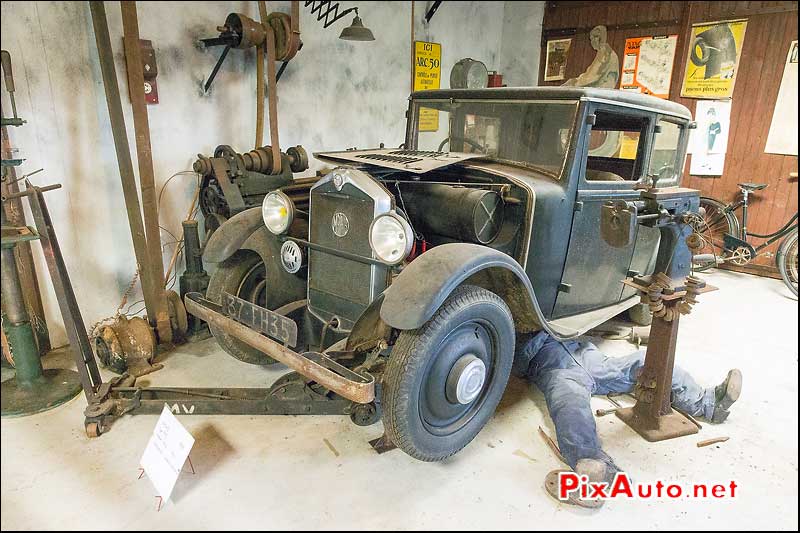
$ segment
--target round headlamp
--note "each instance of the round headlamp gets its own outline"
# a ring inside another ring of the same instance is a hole
[[[293,221],[294,215],[294,205],[291,199],[285,193],[278,191],[273,191],[266,195],[262,204],[262,218],[267,228],[274,234],[279,235],[286,232]]]
[[[370,245],[378,260],[389,265],[395,265],[403,261],[410,252],[414,241],[412,228],[408,222],[396,213],[388,213],[374,218],[369,231],[369,239]]]

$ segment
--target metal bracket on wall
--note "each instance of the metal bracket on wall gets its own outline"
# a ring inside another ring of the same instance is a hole
[[[425,14],[425,23],[429,23],[439,8],[442,3],[442,0],[435,0]]]

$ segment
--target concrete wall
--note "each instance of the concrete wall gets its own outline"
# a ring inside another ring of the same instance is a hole
[[[14,62],[17,108],[28,123],[9,132],[13,143],[27,160],[19,173],[45,168],[34,180],[37,184],[61,182],[65,188],[48,194],[49,206],[87,327],[114,312],[136,269],[87,2],[3,2],[2,7],[2,48],[10,51]],[[353,2],[343,1],[342,8],[358,6],[364,23],[376,33],[375,43],[355,43],[339,40],[337,35],[351,20],[349,16],[326,30],[301,2],[301,28],[304,47],[279,82],[280,137],[283,148],[300,143],[310,152],[354,146],[397,145],[403,141],[410,74],[411,2]],[[159,190],[172,174],[190,169],[197,153],[210,154],[218,144],[229,144],[241,152],[253,147],[255,125],[255,52],[232,50],[208,96],[198,89],[216,61],[218,50],[201,52],[192,45],[200,37],[211,37],[229,12],[238,11],[257,19],[256,2],[138,2],[141,38],[153,40],[157,55],[160,104],[149,107],[153,157]],[[443,47],[443,87],[447,87],[450,67],[466,55],[484,61],[490,69],[509,68],[515,79],[525,80],[528,64],[535,73],[539,47],[503,43],[504,31],[519,39],[519,21],[541,26],[539,5],[528,10],[502,2],[445,2],[429,25],[421,23],[427,2],[416,2],[416,38],[440,42]],[[160,225],[177,235],[195,188],[195,176],[187,174],[174,177],[163,191]],[[55,346],[65,341],[61,319],[38,248],[34,245],[47,313]],[[120,87],[126,96],[120,9],[115,1],[106,4]],[[134,146],[130,108],[124,101],[130,144]],[[289,12],[289,2],[269,2],[270,9]],[[165,245],[165,264],[171,254],[173,244]],[[171,243],[173,237],[163,231],[162,242]],[[138,286],[129,302],[140,299]],[[10,109],[3,94],[3,110]],[[322,166],[312,160],[312,171]],[[517,55],[527,55],[530,61],[522,61]],[[511,16],[525,11],[529,17]]]
[[[538,86],[539,62],[542,30],[545,2],[510,1],[505,2],[501,44],[499,70],[504,76],[503,82],[509,86]]]

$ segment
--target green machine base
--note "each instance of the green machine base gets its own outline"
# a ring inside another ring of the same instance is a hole
[[[6,418],[27,416],[49,410],[67,402],[79,394],[82,389],[78,373],[74,371],[65,369],[49,369],[43,371],[42,375],[29,382],[24,384],[13,378],[2,383],[2,417]]]

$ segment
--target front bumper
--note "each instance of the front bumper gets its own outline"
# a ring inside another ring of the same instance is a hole
[[[188,312],[206,322],[222,330],[243,342],[339,395],[356,403],[364,404],[372,402],[375,398],[375,382],[373,377],[368,374],[362,375],[354,372],[331,359],[324,354],[315,352],[298,353],[243,324],[238,322],[223,314],[221,306],[204,298],[201,293],[187,293],[185,300],[185,305]]]

